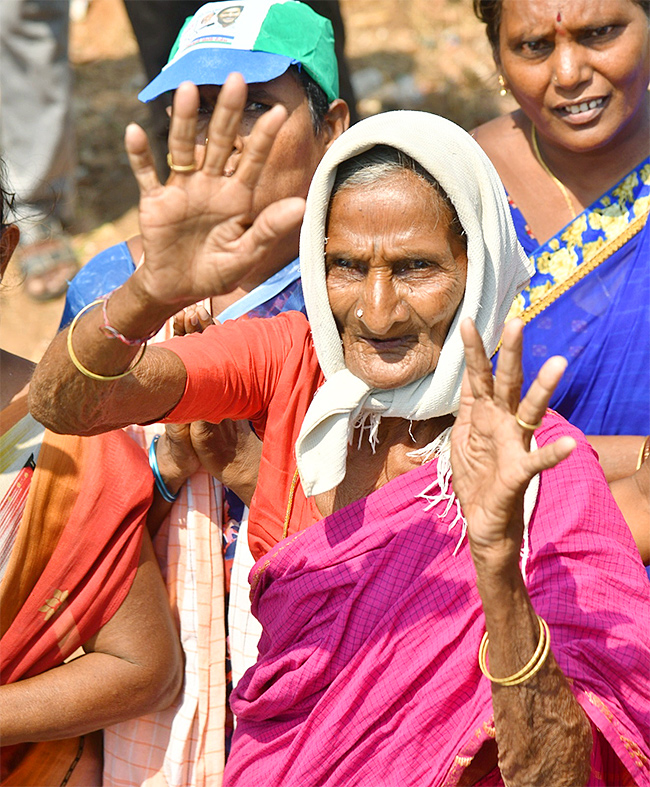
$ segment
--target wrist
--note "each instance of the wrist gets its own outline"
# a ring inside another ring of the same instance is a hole
[[[478,582],[482,579],[486,581],[508,581],[512,576],[520,574],[519,565],[521,548],[519,539],[505,538],[497,542],[479,545],[470,541],[470,552],[477,575]]]
[[[165,433],[158,438],[155,450],[159,473],[162,480],[166,487],[172,495],[177,495],[183,485],[192,474],[191,470],[186,470],[175,458],[171,448],[169,439]]]
[[[506,626],[510,627],[514,615],[521,613],[523,609],[531,605],[518,562],[509,563],[484,565],[476,568],[477,580],[477,588],[485,615],[487,628]]]
[[[142,339],[156,333],[162,326],[178,309],[176,305],[162,302],[149,292],[137,269],[134,274],[111,294],[106,305],[107,316],[112,326],[129,339]]]

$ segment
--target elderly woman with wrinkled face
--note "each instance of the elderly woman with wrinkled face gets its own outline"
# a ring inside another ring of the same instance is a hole
[[[261,258],[303,215],[303,203],[293,200],[271,205],[251,224],[248,214],[259,174],[284,114],[275,108],[261,118],[233,177],[222,174],[246,91],[235,76],[224,86],[212,120],[205,159],[197,171],[174,175],[163,188],[152,173],[142,131],[129,129],[126,143],[141,190],[141,219],[147,261],[101,309],[90,309],[54,342],[34,375],[32,412],[61,430],[101,431],[131,422],[249,419],[264,442],[259,477],[250,511],[249,540],[257,562],[250,575],[253,611],[263,625],[258,661],[239,682],[230,703],[239,720],[224,779],[227,785],[363,785],[612,784],[647,780],[647,671],[650,603],[642,563],[585,437],[546,407],[566,365],[559,357],[550,359],[521,398],[521,323],[511,322],[505,329],[495,378],[488,357],[498,345],[507,311],[531,272],[518,243],[500,181],[488,160],[470,136],[446,120],[422,113],[389,113],[365,120],[341,136],[325,155],[309,190],[301,238],[301,266],[308,316],[290,312],[268,320],[234,320],[148,350],[139,341],[179,307],[235,285],[240,270]],[[196,92],[187,84],[177,94],[169,148],[176,157],[191,144]],[[136,344],[128,345],[106,338],[105,320]]]

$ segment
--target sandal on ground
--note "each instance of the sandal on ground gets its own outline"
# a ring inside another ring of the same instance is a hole
[[[47,301],[60,297],[66,292],[69,282],[78,270],[78,266],[74,251],[68,238],[62,234],[36,241],[20,248],[19,253],[20,267],[24,277],[24,287],[27,294],[36,301]]]

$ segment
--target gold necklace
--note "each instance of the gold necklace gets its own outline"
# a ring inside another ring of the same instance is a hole
[[[570,197],[566,188],[562,182],[553,174],[542,158],[539,150],[536,131],[536,126],[532,123],[532,134],[531,134],[534,153],[538,162],[556,185],[561,192],[571,215],[572,219],[577,215]]]

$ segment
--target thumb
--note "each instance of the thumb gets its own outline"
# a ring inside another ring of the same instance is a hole
[[[242,238],[243,245],[248,250],[252,251],[256,249],[261,252],[267,250],[282,240],[292,232],[299,228],[303,218],[305,209],[305,200],[301,198],[287,198],[267,206],[256,218],[252,225],[246,232]]]

